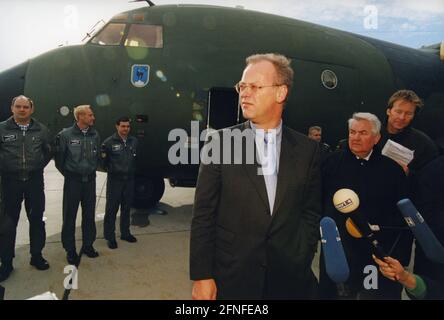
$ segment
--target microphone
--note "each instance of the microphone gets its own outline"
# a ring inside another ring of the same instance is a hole
[[[350,270],[348,264],[337,227],[335,221],[329,217],[323,217],[320,222],[320,227],[321,241],[327,274],[332,281],[336,283],[342,283],[348,280]]]
[[[336,209],[342,213],[350,214],[350,217],[346,221],[346,228],[349,234],[355,238],[365,238],[369,240],[373,248],[373,252],[378,258],[383,260],[383,258],[388,256],[377,240],[371,226],[368,222],[365,216],[358,208],[360,203],[358,195],[353,190],[344,188],[337,191],[333,197],[333,203]]]
[[[350,218],[347,218],[345,224],[347,232],[353,237],[356,238],[362,238],[363,236],[359,229],[357,227]]]
[[[347,290],[344,284],[349,277],[350,272],[349,267],[342,244],[340,236],[335,221],[329,217],[323,217],[320,222],[320,226],[321,244],[322,244],[324,260],[327,274],[330,279],[337,285],[338,296],[344,298],[349,295]]]
[[[419,242],[424,252],[428,259],[435,262],[439,263],[444,264],[444,249],[440,242],[436,237],[427,224],[422,216],[413,204],[409,199],[403,199],[398,201],[397,205],[403,216],[407,224],[413,233],[415,237]]]
[[[376,236],[372,233],[371,235],[366,237],[370,242],[373,248],[373,252],[375,256],[382,260],[383,260],[383,258],[388,256],[375,237]],[[351,218],[347,218],[345,224],[347,232],[353,237],[358,239],[364,237],[362,233],[355,223],[353,221]]]
[[[336,209],[342,213],[354,215],[352,219],[354,223],[362,235],[365,237],[371,236],[373,233],[365,216],[358,210],[360,203],[359,197],[353,190],[344,188],[339,190],[334,194],[333,198],[333,202]]]

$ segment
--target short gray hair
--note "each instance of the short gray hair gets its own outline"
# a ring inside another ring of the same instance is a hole
[[[251,64],[257,63],[263,61],[267,61],[273,64],[275,68],[278,77],[277,81],[281,84],[286,85],[290,89],[293,83],[294,72],[291,66],[291,60],[283,55],[275,53],[267,53],[265,54],[255,54],[250,56],[246,58],[246,64],[247,66]]]
[[[80,105],[76,107],[75,106],[73,113],[74,113],[74,117],[77,122],[78,120],[78,116],[79,114],[83,114],[87,109],[91,109],[91,106],[89,105]]]
[[[308,133],[311,133],[313,131],[318,131],[322,133],[322,128],[319,126],[311,126],[310,128],[309,126]]]
[[[374,135],[376,135],[380,133],[381,127],[381,123],[377,116],[371,113],[365,112],[357,112],[359,113],[354,113],[350,119],[348,120],[348,124],[349,130],[354,120],[355,121],[359,121],[366,120],[370,122],[372,126],[372,131]]]

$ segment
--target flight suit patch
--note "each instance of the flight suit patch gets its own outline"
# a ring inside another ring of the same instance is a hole
[[[114,144],[116,145],[112,145],[112,151],[115,152],[120,151],[122,150],[122,146],[119,144]]]
[[[11,135],[4,135],[2,138],[3,142],[12,142],[17,140],[17,135],[13,134]]]
[[[70,140],[70,145],[73,146],[80,146],[81,142],[80,140],[74,139],[72,140]]]

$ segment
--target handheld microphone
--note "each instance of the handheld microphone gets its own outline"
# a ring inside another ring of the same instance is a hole
[[[348,289],[345,284],[345,283],[349,277],[350,270],[345,254],[337,226],[334,220],[329,217],[323,217],[320,222],[320,232],[325,266],[328,277],[336,284],[338,297],[342,299],[347,299],[350,294]]]
[[[333,197],[333,203],[336,209],[342,213],[350,214],[350,217],[346,221],[346,228],[349,234],[355,238],[365,238],[369,240],[373,248],[373,252],[378,258],[383,260],[383,258],[388,256],[377,240],[373,231],[365,216],[358,210],[360,202],[358,195],[353,190],[344,188],[337,191]]]
[[[370,236],[365,237],[369,240],[372,245],[375,256],[382,260],[383,260],[383,258],[388,256],[383,249],[376,238],[374,238],[374,233]],[[356,225],[351,218],[347,218],[345,224],[347,232],[353,237],[356,238],[363,238],[363,234],[362,233]]]
[[[444,249],[440,242],[436,237],[427,224],[421,215],[413,204],[409,199],[402,199],[396,204],[404,217],[407,224],[413,233],[415,237],[419,242],[427,258],[435,262],[439,263],[444,264]]]
[[[351,219],[352,218],[347,218],[345,224],[347,232],[353,237],[358,239],[363,237],[362,233],[360,231],[356,225],[355,225]]]
[[[353,222],[359,230],[361,234],[365,237],[372,236],[373,232],[370,227],[369,223],[368,223],[366,218],[359,210],[360,201],[358,196],[353,190],[349,189],[340,189],[334,194],[333,198],[333,202],[336,209],[342,213],[351,214]]]
[[[335,221],[329,217],[323,217],[320,222],[320,227],[321,241],[327,274],[332,281],[336,283],[342,283],[347,281],[350,272],[349,267],[342,244],[341,240]]]

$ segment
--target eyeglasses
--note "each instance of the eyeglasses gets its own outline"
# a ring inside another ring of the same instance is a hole
[[[253,84],[249,84],[242,82],[238,82],[234,87],[238,93],[239,93],[249,87],[252,93],[256,93],[258,90],[269,87],[277,87],[283,85],[281,84],[277,84],[264,86],[260,86]]]

